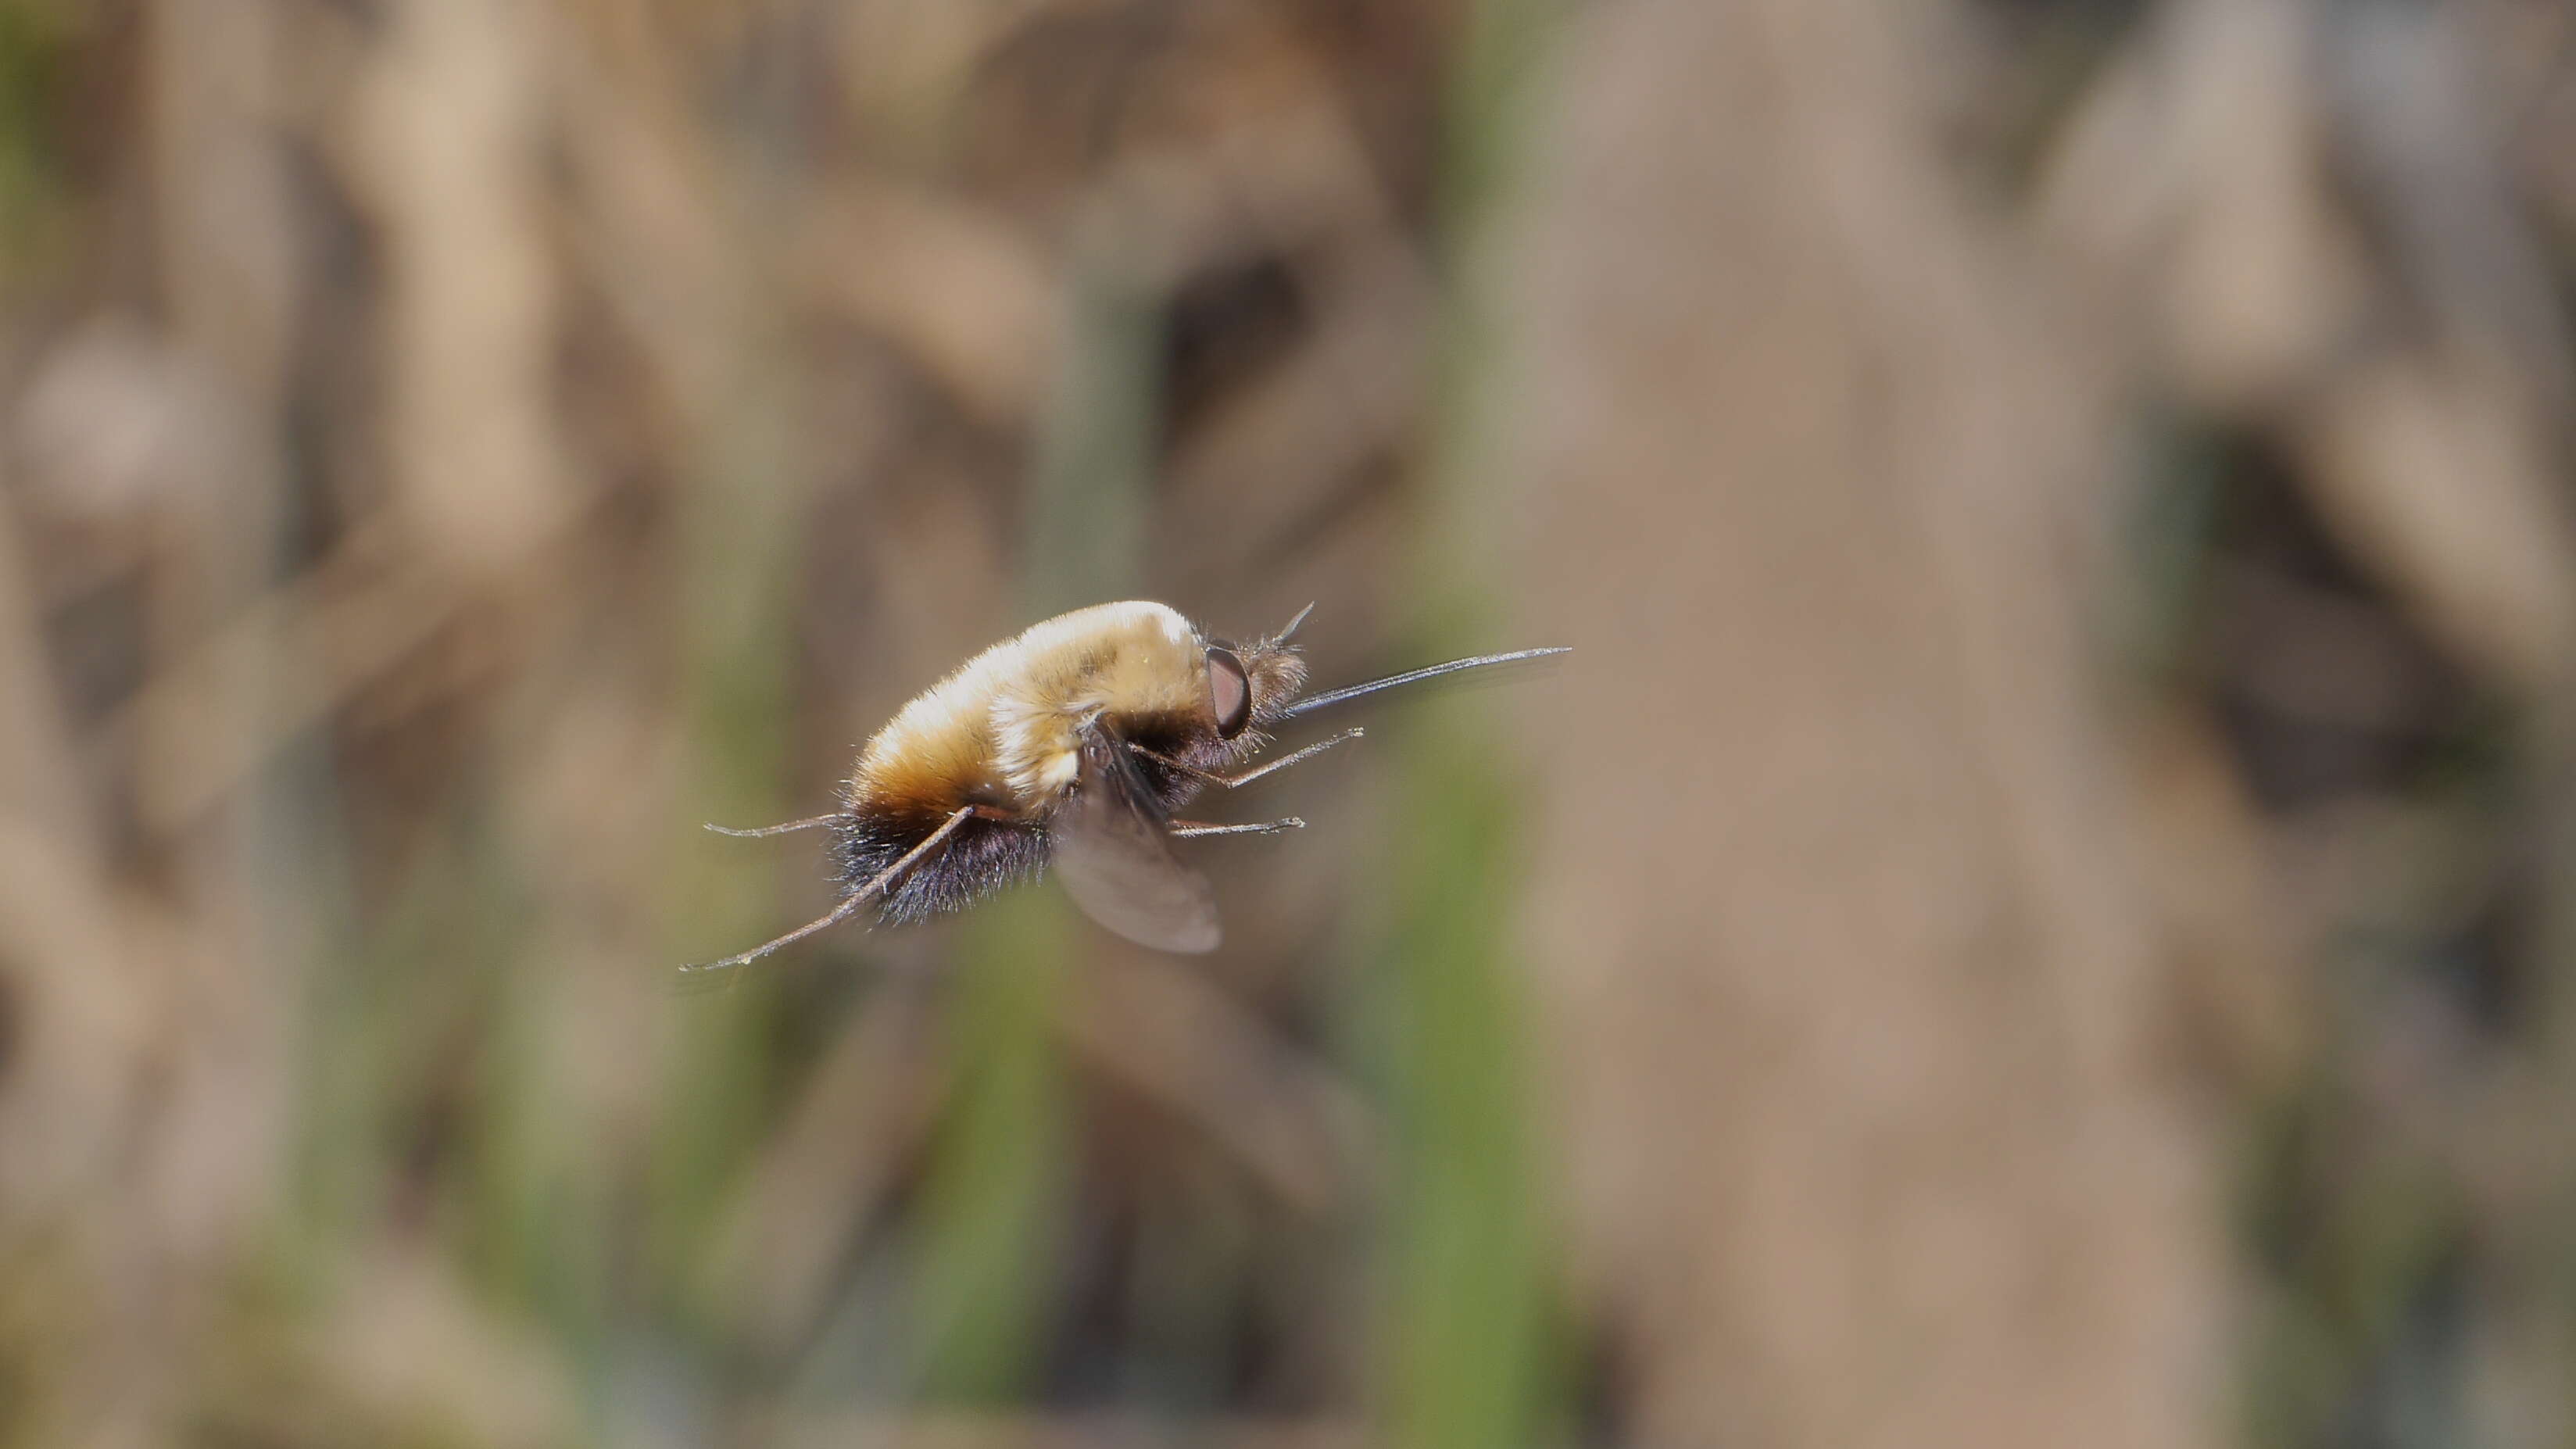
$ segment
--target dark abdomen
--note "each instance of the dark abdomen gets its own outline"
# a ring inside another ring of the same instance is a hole
[[[1045,867],[1045,837],[1035,826],[971,817],[921,860],[913,864],[879,897],[878,918],[888,924],[914,924],[933,914],[960,909],[999,889],[1036,878]],[[846,896],[866,886],[930,835],[943,821],[902,816],[847,814],[835,822],[832,860],[841,895]]]

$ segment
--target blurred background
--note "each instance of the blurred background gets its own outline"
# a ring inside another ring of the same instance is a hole
[[[2563,1446],[2576,1444],[2576,8],[2549,0],[0,0],[0,1446],[418,1446]],[[1128,948],[1037,887],[923,929],[831,932],[707,992],[674,975],[819,915],[833,897],[815,841],[705,835],[827,809],[859,743],[906,699],[981,646],[1067,606],[1153,597],[1238,637],[1320,602],[1304,637],[1320,684],[1475,650],[1573,644],[1561,668],[1368,709],[1369,738],[1208,807],[1222,819],[1308,818],[1302,834],[1185,846],[1216,878],[1229,941],[1205,960]]]

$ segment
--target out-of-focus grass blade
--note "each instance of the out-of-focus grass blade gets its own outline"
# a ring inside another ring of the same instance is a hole
[[[1387,1334],[1394,1352],[1384,1408],[1391,1442],[1413,1449],[1482,1449],[1533,1442],[1550,1428],[1563,1377],[1549,1347],[1550,1262],[1534,1144],[1525,1015],[1505,928],[1516,887],[1514,794],[1495,739],[1463,701],[1447,698],[1399,708],[1390,723],[1396,763],[1391,923],[1380,946],[1385,1061],[1402,1155],[1391,1206]],[[1488,644],[1498,510],[1488,419],[1498,402],[1485,360],[1492,353],[1482,249],[1524,145],[1531,92],[1540,79],[1555,0],[1479,0],[1448,96],[1440,194],[1450,282],[1438,339],[1433,428],[1414,607],[1417,641],[1433,659]]]
[[[1390,1248],[1394,1382],[1390,1383],[1393,1442],[1427,1447],[1528,1443],[1543,1418],[1551,1377],[1545,1364],[1546,1256],[1529,1123],[1534,1095],[1527,1080],[1526,1021],[1506,942],[1517,822],[1509,785],[1495,766],[1492,744],[1460,721],[1413,720],[1400,733],[1394,916],[1384,947],[1388,1074],[1405,1160],[1397,1175]]]
[[[1053,1023],[1065,980],[1074,923],[1053,890],[1021,890],[989,903],[961,924],[960,970],[949,1012],[948,1039],[957,1083],[933,1158],[913,1241],[913,1334],[915,1391],[940,1403],[1001,1403],[1026,1390],[1050,1297],[1049,1224],[1058,1217],[1065,1177],[1066,1110]]]
[[[983,904],[963,925],[950,1041],[961,1072],[916,1223],[915,1299],[918,1391],[935,1400],[990,1402],[1010,1397],[1028,1383],[1056,1275],[1047,1250],[1047,1226],[1061,1214],[1066,1117],[1054,1028],[1071,955],[1082,937],[1059,892],[1051,885]],[[1159,300],[1137,289],[1114,256],[1096,252],[1075,277],[1052,397],[1032,474],[1023,583],[1032,618],[1127,595],[1140,574],[1160,386]]]
[[[756,375],[738,387],[741,406],[701,463],[709,478],[688,493],[693,513],[684,530],[682,708],[690,753],[677,817],[667,959],[647,966],[674,981],[679,963],[708,958],[707,942],[754,942],[778,934],[775,855],[755,853],[736,867],[710,868],[698,820],[776,819],[782,812],[791,691],[793,593],[806,508],[805,473],[793,455],[782,380]],[[685,1316],[698,1264],[735,1170],[756,1142],[768,1086],[776,997],[766,971],[741,972],[740,989],[681,1002],[654,1147],[647,1255],[653,1267],[650,1295]]]

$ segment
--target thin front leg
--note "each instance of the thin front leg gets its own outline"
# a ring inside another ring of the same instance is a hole
[[[925,839],[838,904],[829,914],[754,949],[711,962],[680,967],[685,976],[728,970],[742,966],[848,918],[871,899],[883,893],[905,870],[915,864],[978,812],[978,807],[969,805],[953,813]]]
[[[1199,780],[1229,788],[1239,787],[1270,773],[1300,762],[1346,741],[1362,737],[1364,730],[1355,727],[1256,768],[1236,775],[1230,775],[1198,769],[1130,742],[1129,748],[1139,755]]]
[[[1270,822],[1228,825],[1221,825],[1182,821],[1171,821],[1165,833],[1171,838],[1182,839],[1212,836],[1271,834],[1304,828],[1306,823],[1300,818],[1290,817]]]
[[[737,838],[755,838],[781,835],[830,824],[843,817],[836,814],[819,816],[760,828],[733,828],[707,823],[704,828],[716,833]]]

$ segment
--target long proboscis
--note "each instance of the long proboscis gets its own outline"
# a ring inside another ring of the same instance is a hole
[[[1568,647],[1547,647],[1458,659],[1302,698],[1284,707],[1279,716],[1282,720],[1294,718],[1380,691],[1463,671],[1536,659],[1571,652]]]

